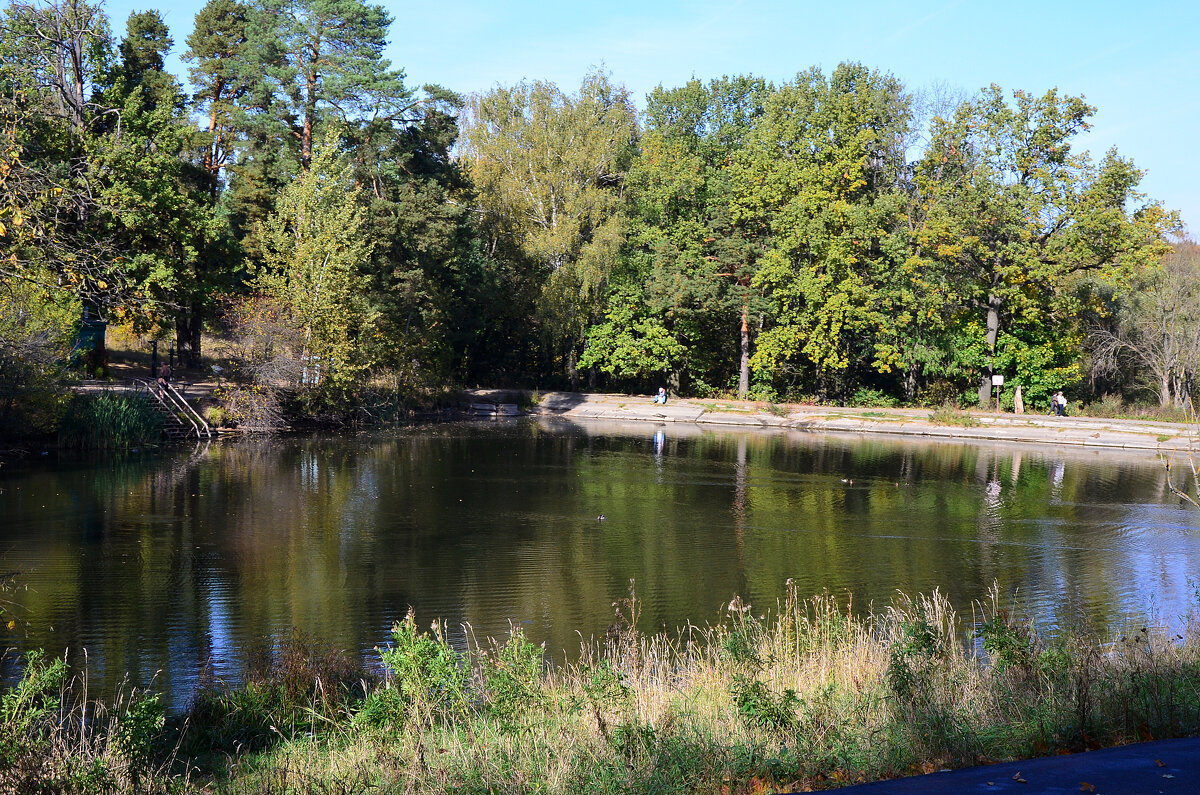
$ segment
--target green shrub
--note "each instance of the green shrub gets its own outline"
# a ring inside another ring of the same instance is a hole
[[[440,624],[434,624],[431,634],[419,632],[416,627],[415,615],[411,610],[404,620],[394,626],[392,632],[393,642],[391,646],[380,650],[381,659],[389,674],[390,684],[396,687],[408,702],[424,713],[435,714],[445,718],[463,714],[469,704],[468,671],[463,656],[448,645]]]
[[[489,708],[493,716],[506,725],[514,724],[518,711],[538,703],[543,693],[544,660],[542,647],[530,643],[519,628],[515,628],[506,642],[494,649],[493,653],[482,657],[480,666],[486,688]]]
[[[141,694],[132,699],[125,713],[118,718],[114,731],[114,738],[121,754],[127,762],[131,770],[139,774],[150,767],[160,747],[165,723],[165,715],[159,694]]]
[[[893,408],[899,405],[899,401],[894,397],[881,390],[862,387],[855,391],[849,403],[853,407],[870,407]]]
[[[68,669],[66,662],[61,659],[47,660],[43,651],[29,651],[25,657],[25,666],[19,682],[0,697],[0,759],[8,764],[13,757],[26,743],[37,744],[39,737],[43,734],[47,720],[56,713],[60,706],[62,688],[67,681]]]
[[[231,418],[228,412],[224,406],[214,405],[208,405],[203,410],[203,416],[210,426],[217,427],[223,427],[229,424]]]
[[[886,672],[886,677],[890,688],[898,697],[907,698],[912,695],[919,681],[926,676],[931,665],[942,652],[938,630],[926,620],[912,620],[904,622],[900,625],[900,636],[892,644],[889,650],[889,660]]]
[[[1029,671],[1034,667],[1035,657],[1035,637],[1028,627],[1015,623],[1004,613],[1000,613],[990,620],[985,622],[976,629],[975,636],[981,639],[984,649],[992,659],[993,668],[998,672],[1010,669]]]
[[[748,724],[757,726],[764,729],[781,731],[793,728],[796,722],[796,711],[800,705],[800,700],[795,690],[788,688],[778,693],[771,690],[765,683],[738,673],[730,684],[730,694],[737,709],[739,717]]]

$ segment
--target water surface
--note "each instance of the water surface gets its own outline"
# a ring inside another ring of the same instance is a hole
[[[184,703],[204,665],[234,678],[248,647],[294,628],[368,656],[412,605],[423,625],[438,617],[487,637],[505,634],[511,621],[560,659],[572,656],[582,636],[602,635],[613,619],[612,605],[635,580],[646,629],[715,621],[735,593],[762,610],[772,606],[791,577],[803,593],[853,594],[856,607],[886,603],[898,589],[913,593],[940,589],[965,611],[995,582],[1045,624],[1084,620],[1101,625],[1149,611],[1171,621],[1195,602],[1192,574],[1200,571],[1200,514],[1169,495],[1162,465],[1152,454],[775,432],[726,432],[689,426],[517,421],[433,425],[352,438],[251,439],[99,463],[45,460],[0,469],[0,570],[19,572],[22,627],[4,638],[5,645],[86,655],[94,691],[111,692],[127,674],[138,684],[156,679],[175,704]]]

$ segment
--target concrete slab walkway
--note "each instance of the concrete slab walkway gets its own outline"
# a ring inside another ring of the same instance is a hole
[[[568,418],[663,423],[689,423],[747,428],[784,429],[819,432],[886,434],[943,439],[968,439],[1081,447],[1154,450],[1174,454],[1187,452],[1197,429],[1183,424],[1151,421],[1033,415],[964,413],[971,425],[946,425],[933,422],[930,409],[843,408],[822,406],[773,405],[746,401],[673,399],[665,405],[654,404],[650,396],[559,392],[542,393],[530,413]],[[498,394],[492,390],[475,390],[467,393],[473,399],[486,400]]]

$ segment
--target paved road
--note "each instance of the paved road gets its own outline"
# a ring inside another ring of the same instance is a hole
[[[853,786],[837,790],[838,794],[865,795],[951,795],[981,793],[1019,793],[1023,795],[1040,795],[1044,793],[1094,793],[1098,795],[1155,795],[1162,792],[1183,795],[1200,792],[1200,739],[1190,738],[1142,743],[1083,753],[992,765]]]

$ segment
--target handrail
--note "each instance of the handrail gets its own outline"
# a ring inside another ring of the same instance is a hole
[[[142,385],[165,409],[182,422],[185,418],[195,431],[197,438],[201,437],[199,428],[191,417],[186,412],[182,412],[179,408],[170,392],[161,390],[160,385],[155,382],[144,381],[139,379],[139,381]]]
[[[160,384],[142,379],[134,378],[134,382],[150,393],[169,411],[175,416],[186,420],[192,427],[198,439],[202,437],[212,438],[213,434],[209,425],[168,381],[165,390],[161,390]]]
[[[197,435],[200,436],[200,428],[203,428],[204,435],[210,439],[213,435],[210,426],[188,401],[168,382],[166,385],[167,390],[178,404],[182,406],[186,413],[190,414],[199,425],[197,428]]]

